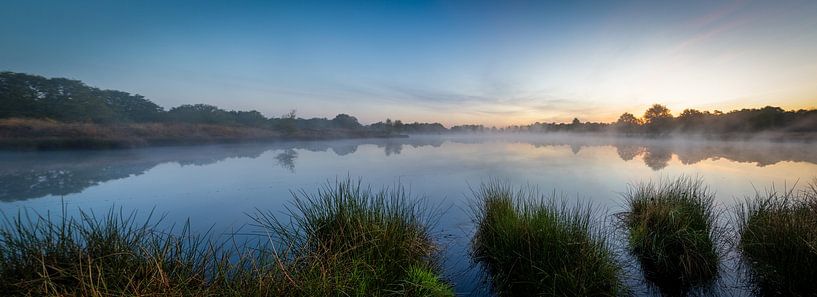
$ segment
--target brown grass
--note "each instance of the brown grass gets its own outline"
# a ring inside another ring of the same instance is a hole
[[[204,124],[170,123],[99,124],[91,123],[67,123],[50,120],[13,118],[11,119],[0,119],[0,147],[45,149],[50,148],[100,148],[133,147],[149,145],[166,144],[229,142],[273,139],[282,137],[280,133],[272,130],[252,127]]]

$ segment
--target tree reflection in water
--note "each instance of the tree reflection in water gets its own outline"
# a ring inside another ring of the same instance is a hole
[[[517,143],[532,145],[534,149],[546,147],[567,147],[576,158],[583,158],[583,147],[613,147],[621,160],[632,161],[641,156],[643,163],[650,168],[657,171],[667,167],[674,154],[682,164],[693,164],[709,159],[725,159],[737,162],[752,162],[762,167],[784,161],[805,162],[817,164],[817,153],[807,143],[771,143],[687,141],[682,142],[631,138],[586,138],[511,137],[469,137],[421,136],[407,138],[288,142],[177,147],[167,147],[126,150],[100,151],[14,152],[0,152],[0,201],[15,201],[54,195],[66,195],[76,193],[104,182],[142,174],[160,164],[175,163],[184,166],[204,166],[229,158],[257,158],[266,152],[277,153],[274,157],[277,166],[294,173],[299,151],[324,152],[330,151],[339,156],[355,154],[361,145],[373,145],[382,150],[387,157],[401,154],[405,145],[413,147],[440,147],[447,142],[454,144]]]

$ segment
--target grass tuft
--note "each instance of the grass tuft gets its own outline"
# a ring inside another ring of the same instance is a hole
[[[270,212],[253,215],[259,233],[235,234],[218,244],[209,238],[192,234],[187,224],[179,231],[158,228],[160,220],[137,221],[136,213],[127,215],[111,210],[106,216],[98,218],[91,213],[81,213],[78,219],[22,214],[8,218],[0,228],[0,291],[5,296],[331,296],[454,296],[451,287],[440,278],[436,257],[438,252],[429,232],[432,216],[421,203],[411,200],[402,187],[375,192],[347,180],[325,186],[314,195],[303,192],[296,194],[293,206],[283,219]]]
[[[407,274],[404,280],[402,289],[399,293],[404,296],[423,296],[434,297],[455,296],[450,285],[441,280],[438,274],[434,270],[427,267],[417,266],[413,266],[408,269]]]
[[[720,252],[717,244],[722,234],[716,226],[717,215],[713,204],[714,196],[700,180],[687,177],[681,177],[674,180],[664,181],[658,184],[644,183],[632,186],[624,196],[630,209],[624,216],[623,222],[628,232],[628,245],[631,252],[640,263],[645,279],[666,293],[675,294],[696,287],[700,288],[707,287],[715,281],[719,274]]]
[[[298,285],[290,295],[312,296],[347,295],[365,296],[374,295],[402,295],[424,289],[417,286],[433,282],[418,282],[411,270],[420,267],[436,276],[439,271],[436,259],[438,250],[431,237],[430,228],[434,217],[420,201],[411,199],[403,187],[373,191],[347,179],[321,188],[315,195],[302,191],[295,194],[295,202],[289,210],[289,222],[278,220],[273,213],[262,213],[255,217],[255,222],[276,237],[286,252],[278,252],[277,257],[288,264],[284,266],[284,272]],[[449,286],[435,278],[434,284],[444,288]],[[440,295],[453,296],[449,287],[446,294]]]
[[[43,296],[54,296],[77,295],[86,296],[159,294],[168,295],[197,295],[207,291],[208,271],[222,271],[226,266],[219,266],[214,247],[198,236],[191,235],[187,224],[176,236],[154,231],[160,220],[152,220],[150,216],[141,224],[136,221],[136,213],[126,214],[112,210],[102,217],[98,217],[91,213],[82,212],[77,219],[60,219],[23,212],[12,218],[6,217],[5,225],[0,230],[0,290],[8,295]]]
[[[495,181],[482,185],[474,193],[480,204],[475,208],[477,229],[473,242],[473,254],[476,261],[483,264],[489,274],[495,292],[503,296],[613,296],[623,294],[626,290],[620,278],[621,269],[615,260],[606,236],[593,219],[591,207],[579,204],[570,208],[565,202],[559,202],[553,197],[546,199],[531,188],[513,189],[505,183]]]
[[[755,196],[747,199],[737,209],[739,239],[738,248],[750,270],[758,294],[766,295],[809,296],[817,292],[817,232],[817,178],[804,189],[797,191],[793,188],[779,192],[773,188],[763,193],[757,192]]]

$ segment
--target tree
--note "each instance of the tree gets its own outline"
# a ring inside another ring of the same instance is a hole
[[[195,104],[193,105],[187,104],[172,108],[169,112],[166,117],[168,121],[193,123],[210,124],[225,124],[236,123],[232,115],[228,112],[212,105],[202,104]]]
[[[671,128],[673,117],[669,109],[665,106],[659,104],[655,104],[648,109],[643,116],[646,126],[650,132],[657,133],[666,133]]]
[[[133,95],[126,92],[111,90],[103,90],[100,95],[104,98],[105,102],[119,118],[121,121],[123,116],[129,121],[142,122],[155,121],[159,120],[165,109],[137,94]]]
[[[632,114],[627,112],[624,112],[619,118],[616,123],[617,125],[636,126],[640,125],[641,121]]]
[[[338,114],[332,121],[333,126],[338,128],[351,129],[356,129],[361,127],[361,125],[356,118],[347,114]]]
[[[281,117],[280,122],[278,126],[278,129],[283,132],[287,135],[291,135],[297,132],[296,119],[296,110],[293,109],[289,112],[285,114]]]
[[[618,119],[615,124],[616,129],[622,132],[628,133],[632,133],[636,132],[642,123],[640,119],[636,118],[633,114],[625,112]]]
[[[133,95],[125,92],[109,90],[103,90],[85,85],[81,81],[62,78],[47,78],[40,76],[9,72],[0,72],[0,118],[13,117],[47,118],[69,122],[104,122],[155,121],[164,111],[161,107],[139,95]]]
[[[685,109],[677,118],[677,120],[679,127],[682,131],[689,131],[696,130],[702,127],[704,123],[706,117],[710,113],[706,113],[693,109]]]
[[[232,111],[231,113],[237,123],[248,126],[262,126],[266,123],[267,119],[259,112],[255,110],[250,111]]]

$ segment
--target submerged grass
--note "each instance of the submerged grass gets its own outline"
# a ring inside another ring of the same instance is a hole
[[[186,224],[178,233],[158,228],[160,220],[137,221],[135,213],[127,215],[112,210],[105,217],[97,217],[90,213],[81,213],[78,219],[22,214],[8,218],[0,230],[0,292],[13,296],[106,296],[110,295],[199,296],[454,296],[451,287],[440,278],[435,259],[437,251],[429,233],[430,215],[426,215],[424,206],[410,199],[402,188],[374,192],[348,180],[325,186],[315,196],[302,192],[296,195],[294,206],[283,220],[270,213],[258,213],[253,216],[261,236],[250,242],[238,244],[235,237],[217,244],[206,236],[194,236]]]
[[[633,186],[624,196],[630,210],[623,217],[623,222],[628,232],[628,246],[635,258],[640,262],[645,278],[667,294],[680,294],[690,289],[710,286],[717,278],[719,273],[720,254],[718,244],[722,233],[716,225],[717,214],[714,210],[713,200],[714,196],[703,184],[701,180],[688,177],[681,177],[674,180],[664,181],[658,184],[644,183]]]
[[[611,296],[624,294],[626,290],[620,278],[621,270],[615,260],[606,236],[593,219],[591,207],[584,205],[570,207],[554,198],[546,199],[531,188],[515,190],[506,184],[494,181],[483,185],[474,193],[480,205],[475,208],[477,229],[473,242],[473,253],[475,260],[486,268],[495,291],[502,296]]]
[[[804,189],[797,191],[793,188],[782,191],[778,191],[773,188],[763,193],[758,192],[754,197],[748,198],[737,209],[739,239],[738,247],[748,266],[757,291],[760,295],[813,296],[817,290],[817,178]]]

